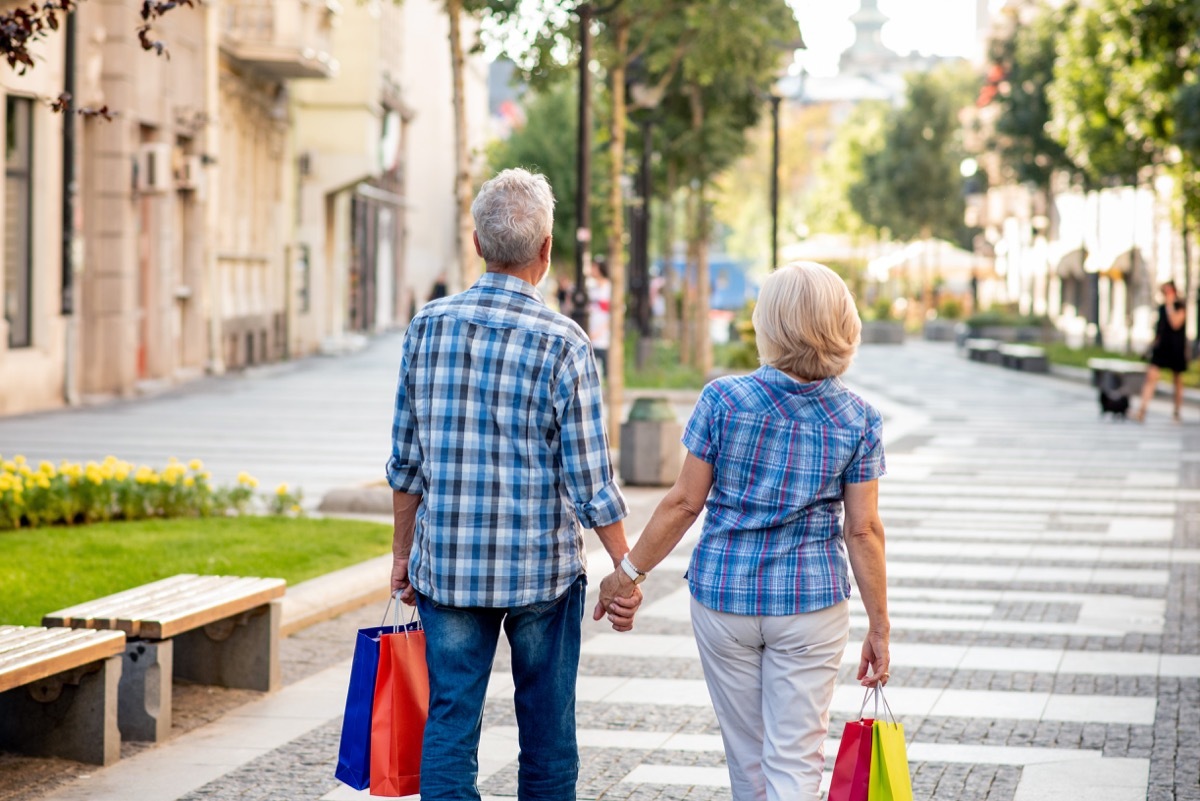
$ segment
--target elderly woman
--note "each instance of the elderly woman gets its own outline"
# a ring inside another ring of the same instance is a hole
[[[883,528],[877,509],[877,480],[885,471],[880,415],[837,378],[848,368],[860,337],[861,325],[849,288],[831,269],[812,262],[796,262],[779,269],[764,282],[753,317],[762,367],[750,375],[719,378],[704,388],[682,439],[688,451],[679,479],[658,506],[638,542],[613,573],[602,581],[597,620],[615,599],[629,594],[681,539],[704,507],[708,512],[688,570],[692,621],[705,677],[723,736],[734,800],[817,801],[824,761],[823,747],[835,683],[849,635],[850,564],[869,623],[856,674],[863,685],[886,684],[890,659]]]

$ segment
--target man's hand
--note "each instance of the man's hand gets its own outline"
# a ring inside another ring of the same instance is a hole
[[[617,631],[628,631],[632,629],[634,615],[642,600],[642,593],[639,587],[631,581],[623,571],[616,570],[600,582],[600,596],[593,614],[593,619],[599,621],[606,613],[613,629]]]
[[[409,557],[394,557],[391,578],[391,586],[393,593],[400,591],[399,599],[404,603],[411,606],[416,603],[416,593],[409,580],[408,573]]]

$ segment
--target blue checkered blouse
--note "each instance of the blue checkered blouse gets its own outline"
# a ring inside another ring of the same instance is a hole
[[[512,276],[488,272],[465,292],[427,304],[411,323],[404,342],[395,408],[392,455],[387,465],[388,482],[397,491],[420,495],[409,574],[414,588],[434,601],[453,606],[513,607],[559,598],[586,567],[581,525],[591,528],[614,523],[628,514],[625,500],[614,482],[602,412],[600,382],[587,337],[573,321],[550,310],[533,286]]]
[[[790,615],[822,609],[849,598],[850,588],[841,520],[844,484],[875,480],[885,473],[881,415],[836,378],[804,384],[767,365],[748,376],[720,378],[706,386],[686,427],[683,442],[691,453],[713,465],[713,486],[709,494],[701,537],[693,552],[688,573],[691,594],[704,606],[718,611],[747,615]]]

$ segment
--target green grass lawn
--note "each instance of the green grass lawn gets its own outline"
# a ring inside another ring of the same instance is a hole
[[[1080,367],[1086,367],[1088,358],[1112,358],[1139,362],[1143,361],[1139,355],[1109,351],[1097,346],[1091,345],[1073,349],[1064,343],[1050,343],[1041,345],[1046,351],[1047,357],[1051,363]],[[1188,387],[1200,387],[1200,360],[1192,360],[1183,375],[1183,384]],[[1172,374],[1168,371],[1161,371],[1160,383],[1171,384]]]
[[[383,524],[344,520],[270,517],[219,518],[158,520],[70,527],[51,527],[0,533],[0,624],[37,625],[45,613],[180,573],[226,574],[285,578],[289,585],[390,552],[391,527]]]

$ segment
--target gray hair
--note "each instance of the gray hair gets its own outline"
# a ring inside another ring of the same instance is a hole
[[[525,265],[535,260],[546,237],[552,235],[554,196],[546,177],[520,168],[504,170],[483,184],[472,204],[471,210],[483,258],[487,263],[508,266]]]
[[[760,361],[795,377],[810,381],[842,375],[850,365],[860,340],[861,323],[852,294],[842,278],[829,268],[814,262],[798,261],[786,265],[771,273],[763,283],[752,315]]]

